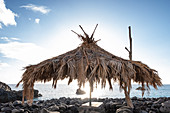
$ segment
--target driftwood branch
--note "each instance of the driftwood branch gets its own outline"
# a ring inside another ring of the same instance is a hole
[[[95,41],[93,42],[96,43],[102,39],[100,39]]]
[[[94,40],[93,36],[98,25],[99,24],[97,24],[90,38],[93,40]]]
[[[128,29],[129,27],[129,36],[130,46],[130,50],[126,47],[124,48],[128,51],[129,55],[129,59],[132,60],[132,42],[131,31],[131,27],[129,25]]]
[[[79,25],[79,26],[83,32],[87,39],[88,38],[89,38],[88,34],[85,32],[81,25]]]
[[[130,52],[126,46],[125,49],[129,52]]]
[[[72,32],[78,35],[78,37],[82,38],[82,40],[86,40],[85,39],[82,35],[75,32],[76,31],[71,30]]]

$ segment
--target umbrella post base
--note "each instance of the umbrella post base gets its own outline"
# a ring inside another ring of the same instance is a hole
[[[89,106],[91,106],[91,86],[90,88],[90,95],[89,102]]]
[[[122,88],[124,89],[125,97],[127,104],[129,107],[134,108],[134,107],[129,95],[130,95],[130,92],[128,92],[126,87]]]

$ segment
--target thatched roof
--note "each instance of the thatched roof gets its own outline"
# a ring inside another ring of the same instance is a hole
[[[94,40],[93,35],[90,38],[84,31],[85,35],[86,36],[83,36],[78,34],[78,35],[83,41],[83,42],[80,46],[75,49],[61,55],[45,60],[36,65],[32,65],[25,67],[25,71],[20,82],[19,82],[17,86],[22,82],[23,82],[23,96],[26,96],[28,100],[33,98],[33,88],[34,84],[36,81],[47,82],[52,80],[53,82],[52,86],[55,88],[58,80],[62,80],[66,78],[68,78],[69,79],[68,84],[70,84],[73,80],[77,80],[80,87],[86,83],[88,81],[90,84],[90,86],[93,90],[93,84],[96,83],[101,83],[102,87],[105,87],[106,83],[107,80],[108,82],[111,90],[112,88],[113,82],[117,81],[119,84],[121,89],[124,88],[131,87],[131,80],[135,81],[133,82],[141,83],[143,87],[145,84],[148,88],[150,84],[151,85],[155,88],[162,85],[161,80],[156,70],[150,68],[145,64],[139,61],[134,61],[126,60],[108,52],[100,47],[95,43],[98,42]]]

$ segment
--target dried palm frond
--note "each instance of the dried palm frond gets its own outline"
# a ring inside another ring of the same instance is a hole
[[[62,80],[66,78],[69,78],[68,84],[69,84],[74,80],[76,79],[80,88],[83,85],[88,81],[90,84],[91,89],[93,90],[93,84],[96,83],[101,83],[102,87],[105,87],[106,83],[106,81],[108,81],[110,88],[111,89],[112,89],[112,85],[111,80],[115,81],[119,81],[120,88],[122,89],[126,89],[131,87],[131,80],[135,80],[134,81],[142,84],[146,84],[148,88],[150,84],[151,85],[155,88],[162,85],[160,77],[158,75],[157,71],[154,70],[150,68],[146,65],[138,61],[131,61],[123,59],[112,54],[106,51],[97,45],[95,39],[94,41],[93,35],[89,39],[89,36],[83,31],[85,33],[85,37],[81,35],[77,35],[83,40],[83,42],[80,46],[73,50],[63,54],[41,62],[40,63],[36,65],[32,65],[25,67],[25,71],[20,82],[17,85],[18,87],[21,82],[23,82],[23,99],[25,95],[28,101],[33,99],[33,88],[34,84],[36,81],[47,82],[53,80],[53,84],[52,85],[55,89],[58,80]]]

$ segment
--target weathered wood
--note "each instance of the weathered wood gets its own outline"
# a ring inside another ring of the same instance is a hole
[[[129,28],[129,35],[130,45],[129,58],[132,62],[132,43],[131,30],[131,26],[127,27]],[[130,87],[132,86],[129,86],[128,89],[128,94],[130,97]],[[131,80],[129,80],[129,84],[131,84]]]
[[[129,34],[130,46],[129,59],[132,60],[132,42],[131,31],[131,27],[129,25]]]
[[[128,85],[128,95],[130,96],[131,84],[131,80],[129,80]]]
[[[124,48],[128,51],[129,55],[129,59],[132,60],[132,42],[131,31],[131,27],[129,25],[128,29],[129,27],[129,36],[130,46],[130,50],[126,47]]]
[[[90,95],[89,102],[89,106],[91,106],[91,91],[92,93],[91,84],[90,86]]]
[[[124,92],[126,101],[128,106],[132,108],[134,108],[133,104],[130,98],[130,96],[127,90],[127,85],[124,86],[126,87],[123,87]]]
[[[75,32],[76,31],[70,30],[74,33],[77,34],[79,38],[81,38],[84,42],[85,39],[82,35]]]
[[[87,40],[89,37],[88,35],[84,30],[80,24],[79,26],[83,32],[86,37]]]
[[[133,107],[133,105],[130,98],[130,93],[131,85],[131,81],[129,78],[128,87],[127,85],[125,89],[124,87],[125,95],[128,106]],[[129,55],[129,60],[132,61],[132,42],[131,31],[131,27],[130,26],[128,27],[129,31],[129,36],[130,46],[130,50],[126,47],[124,48],[128,51]]]
[[[130,52],[128,48],[126,46],[125,49],[129,52]]]
[[[97,24],[90,38],[93,40],[94,40],[93,36],[98,25],[99,24]]]

